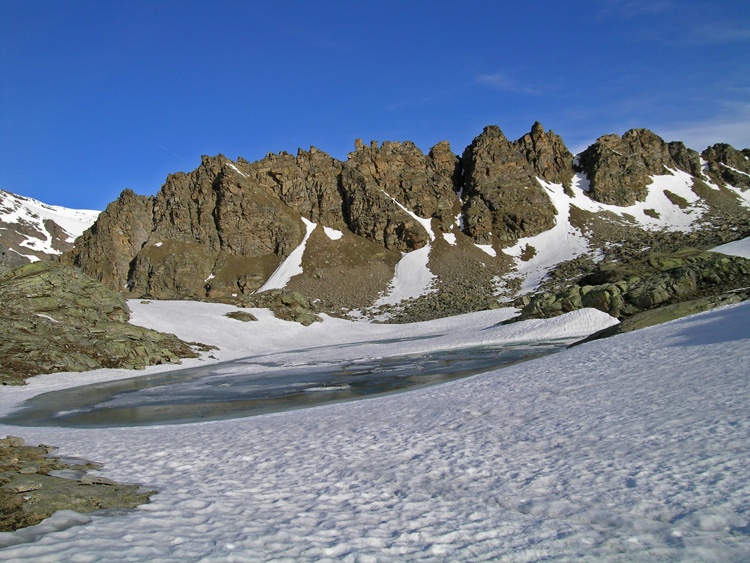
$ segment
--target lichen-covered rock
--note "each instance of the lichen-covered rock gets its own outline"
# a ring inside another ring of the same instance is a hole
[[[149,364],[176,363],[181,358],[198,356],[191,347],[174,336],[127,324],[129,309],[122,295],[111,290],[79,270],[55,263],[37,262],[12,271],[0,273],[0,300],[5,310],[0,318],[0,384],[21,384],[27,376],[64,371],[82,371],[104,367],[111,368],[142,368]]]
[[[686,148],[682,142],[668,143],[647,129],[631,129],[621,137],[614,134],[602,136],[578,156],[578,169],[585,172],[590,182],[589,196],[602,203],[621,206],[633,205],[637,201],[644,201],[648,193],[648,186],[651,182],[650,176],[668,174],[667,168],[679,169],[691,174],[700,174],[700,160],[697,152]]]
[[[503,242],[511,242],[525,236],[532,236],[552,228],[554,224],[556,211],[545,191],[535,178],[539,177],[550,182],[568,184],[573,174],[572,167],[573,157],[558,136],[551,132],[545,133],[540,124],[536,123],[531,132],[515,142],[509,142],[497,126],[488,126],[463,153],[462,162],[464,174],[464,232],[481,243],[492,243],[492,235]]]
[[[570,287],[557,294],[544,293],[533,298],[524,306],[517,320],[552,317],[578,308],[587,307],[595,308],[621,319],[649,310],[668,305],[718,294],[750,285],[750,260],[740,257],[684,249],[677,252],[665,255],[655,253],[627,264],[612,263],[599,267]]]
[[[138,485],[123,485],[101,477],[86,475],[84,471],[101,468],[100,465],[84,461],[64,461],[49,454],[56,448],[44,445],[32,446],[25,445],[23,438],[10,436],[0,439],[0,532],[9,532],[37,524],[58,510],[74,510],[80,514],[108,508],[132,508],[147,503],[149,498],[156,491],[149,491]],[[79,480],[52,476],[50,472],[62,469],[82,474]]]

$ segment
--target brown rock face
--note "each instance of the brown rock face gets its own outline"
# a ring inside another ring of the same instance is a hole
[[[122,291],[126,286],[129,278],[130,264],[133,258],[147,241],[153,228],[153,197],[139,196],[130,190],[124,190],[116,201],[110,203],[97,219],[93,226],[77,239],[74,251],[64,256],[63,261],[77,266],[112,289]]]
[[[342,199],[339,188],[339,180],[343,164],[326,153],[311,146],[309,151],[299,150],[296,157],[284,152],[277,155],[270,152],[264,159],[251,164],[243,159],[238,159],[238,168],[259,184],[273,191],[280,200],[303,216],[316,223],[321,223],[337,229],[346,228],[342,206]]]
[[[112,288],[122,291],[126,287],[133,295],[163,298],[203,298],[207,296],[226,297],[234,293],[257,289],[283,258],[301,242],[305,230],[297,212],[282,203],[271,189],[261,185],[222,156],[212,158],[204,157],[199,168],[189,174],[179,173],[170,175],[162,189],[155,197],[141,197],[127,191],[105,211],[92,229],[84,234],[73,254],[66,258]]]
[[[750,189],[750,149],[737,150],[727,144],[721,143],[707,148],[701,155],[703,159],[707,161],[708,173],[714,181],[720,184],[729,184],[743,190]]]
[[[441,228],[448,231],[458,208],[455,180],[458,163],[447,142],[438,143],[426,156],[411,142],[386,142],[380,148],[374,141],[369,148],[357,143],[357,150],[349,155],[349,160],[345,163],[341,178],[341,185],[348,228],[355,233],[382,244],[387,248],[407,251],[424,246],[429,240],[429,235],[421,225],[402,208],[408,209],[421,218],[435,218]]]
[[[477,240],[486,243],[491,241],[490,233],[503,242],[513,241],[520,237],[534,235],[549,229],[554,225],[555,209],[536,177],[552,182],[568,184],[573,174],[572,165],[573,156],[567,149],[560,138],[552,132],[546,133],[539,123],[535,123],[531,132],[515,142],[509,142],[497,126],[488,126],[463,153],[465,233]]]
[[[615,134],[602,136],[579,156],[578,168],[587,174],[590,184],[589,196],[602,203],[623,206],[633,205],[637,201],[644,201],[648,193],[647,185],[651,183],[650,176],[668,174],[667,168],[678,169],[695,175],[701,170],[698,152],[686,148],[682,142],[668,143],[653,133],[645,129],[634,129],[627,132],[621,137]]]

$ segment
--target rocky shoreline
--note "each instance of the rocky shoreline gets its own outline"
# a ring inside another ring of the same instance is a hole
[[[36,525],[59,510],[74,510],[80,513],[88,513],[109,508],[133,508],[146,503],[156,491],[143,489],[140,485],[121,484],[102,477],[87,474],[91,470],[101,469],[101,465],[81,460],[68,460],[51,455],[56,448],[46,445],[28,446],[22,437],[8,436],[0,440],[0,532],[11,532],[21,528]]]

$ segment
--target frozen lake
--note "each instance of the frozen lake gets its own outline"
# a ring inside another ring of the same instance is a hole
[[[24,402],[19,409],[0,420],[6,424],[29,426],[55,426],[88,428],[183,423],[234,418],[289,410],[395,392],[465,377],[549,354],[565,348],[571,339],[474,347],[373,359],[326,362],[305,361],[305,356],[319,348],[297,350],[286,354],[283,361],[269,357],[260,356],[144,376],[86,385],[40,394]],[[400,343],[421,338],[395,340]]]

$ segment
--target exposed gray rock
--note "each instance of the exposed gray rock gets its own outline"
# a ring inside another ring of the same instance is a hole
[[[181,358],[198,356],[191,347],[173,336],[128,324],[129,309],[122,295],[110,290],[100,283],[76,269],[55,263],[37,262],[12,271],[0,273],[0,300],[3,304],[4,313],[0,318],[0,384],[21,384],[24,378],[38,374],[65,371],[83,371],[102,367],[115,368],[142,368],[149,364],[177,363]]]

